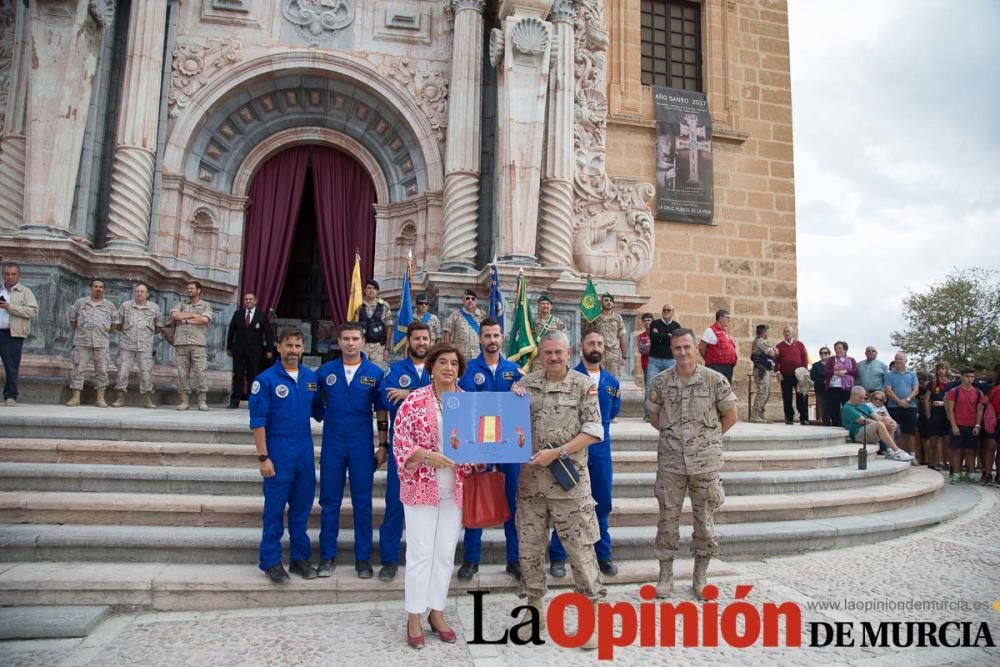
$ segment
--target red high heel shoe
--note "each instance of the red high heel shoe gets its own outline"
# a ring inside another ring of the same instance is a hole
[[[423,649],[425,646],[425,639],[423,633],[415,636],[410,636],[409,631],[408,622],[407,624],[406,632],[407,636],[407,642],[410,647],[416,649]]]
[[[455,643],[457,639],[456,633],[452,630],[438,630],[428,616],[428,621],[432,633],[438,636],[440,640],[446,643]]]

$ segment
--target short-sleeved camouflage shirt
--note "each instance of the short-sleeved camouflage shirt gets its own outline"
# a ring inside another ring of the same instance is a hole
[[[452,312],[446,321],[445,330],[450,336],[450,342],[459,349],[467,361],[477,357],[480,353],[479,335],[469,324],[459,309]],[[477,308],[472,316],[475,322],[480,323],[486,316],[482,309]]]
[[[529,373],[521,382],[527,390],[531,406],[532,454],[539,452],[547,442],[560,446],[568,442],[582,432],[597,438],[603,438],[603,430],[596,387],[588,376],[572,371],[567,372],[566,376],[561,382],[548,382],[545,377],[545,371]],[[580,482],[572,490],[564,490],[547,468],[526,464],[521,466],[518,497],[541,497],[557,499],[590,497],[591,489],[587,465],[588,455],[585,449],[569,456],[580,477]]]
[[[174,346],[184,345],[207,346],[208,326],[199,326],[177,322],[174,339]],[[205,315],[211,323],[213,318],[211,305],[202,300],[197,303],[192,303],[187,298],[172,308],[171,313],[175,312],[188,313],[194,315]]]
[[[659,470],[676,474],[692,475],[716,472],[722,468],[724,461],[722,446],[723,442],[720,415],[736,405],[737,399],[725,376],[699,365],[692,376],[686,381],[672,368],[657,375],[651,384],[648,396],[649,402],[660,407],[659,422],[659,438],[657,462]]]
[[[155,330],[160,318],[160,309],[158,305],[147,300],[141,307],[133,300],[128,300],[121,305],[118,313],[121,330],[119,338],[119,347],[124,350],[144,352],[148,352],[153,349]]]
[[[70,313],[70,321],[76,324],[73,340],[74,345],[80,347],[108,347],[111,327],[119,322],[117,307],[110,300],[104,300],[99,303],[93,303],[89,297],[82,297],[73,303]]]

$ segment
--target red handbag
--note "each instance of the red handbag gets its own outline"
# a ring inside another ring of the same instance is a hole
[[[471,472],[464,478],[463,487],[463,524],[465,528],[486,528],[500,525],[510,519],[511,515],[505,492],[505,477],[503,473],[498,471],[488,471],[484,472]]]

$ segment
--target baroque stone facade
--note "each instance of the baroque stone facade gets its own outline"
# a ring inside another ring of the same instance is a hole
[[[0,253],[33,268],[25,275],[43,290],[55,319],[28,342],[29,362],[41,368],[62,368],[69,354],[67,336],[54,333],[86,276],[105,275],[124,296],[130,281],[142,279],[165,301],[189,279],[198,279],[219,313],[212,336],[218,340],[238,300],[247,196],[257,168],[286,148],[306,144],[332,146],[354,157],[370,175],[376,189],[375,275],[394,299],[408,253],[413,253],[416,288],[431,293],[443,315],[464,289],[489,283],[483,257],[496,257],[507,288],[523,268],[532,293],[550,292],[565,319],[580,324],[575,306],[589,275],[602,291],[614,292],[631,330],[639,312],[671,300],[682,323],[701,328],[719,306],[734,311],[737,341],[748,344],[754,323],[796,321],[794,197],[786,8],[783,0],[701,0],[704,83],[714,123],[716,217],[709,227],[653,219],[654,133],[651,88],[640,83],[640,0],[185,0],[49,0],[41,4],[4,3],[0,20]],[[228,360],[213,356],[220,383]]]

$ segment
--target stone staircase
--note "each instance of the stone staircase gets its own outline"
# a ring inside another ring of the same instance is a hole
[[[278,593],[255,568],[262,498],[245,410],[179,414],[172,410],[78,408],[71,410],[38,405],[0,410],[0,605],[78,604],[197,609],[280,604],[308,604],[338,600],[401,597],[402,576],[391,584],[354,578],[351,508],[347,493],[342,511],[338,569],[332,580],[294,583]],[[727,438],[727,462],[722,474],[727,500],[716,516],[724,559],[751,558],[872,542],[918,530],[953,517],[974,505],[979,496],[975,489],[948,487],[939,473],[874,456],[872,447],[867,471],[857,471],[857,445],[846,444],[843,430],[818,427],[738,424]],[[615,558],[622,568],[617,583],[644,582],[655,579],[653,549],[658,511],[654,495],[656,432],[640,420],[622,419],[612,427],[615,472],[612,529]],[[504,547],[502,529],[485,530],[480,577],[455,588],[512,588],[514,581],[503,573]],[[379,525],[384,507],[384,472],[375,474],[375,526]],[[314,506],[310,532],[316,544],[319,506]],[[682,542],[689,543],[691,530],[682,527]],[[691,523],[688,505],[681,520]],[[570,577],[552,583],[568,586]]]

